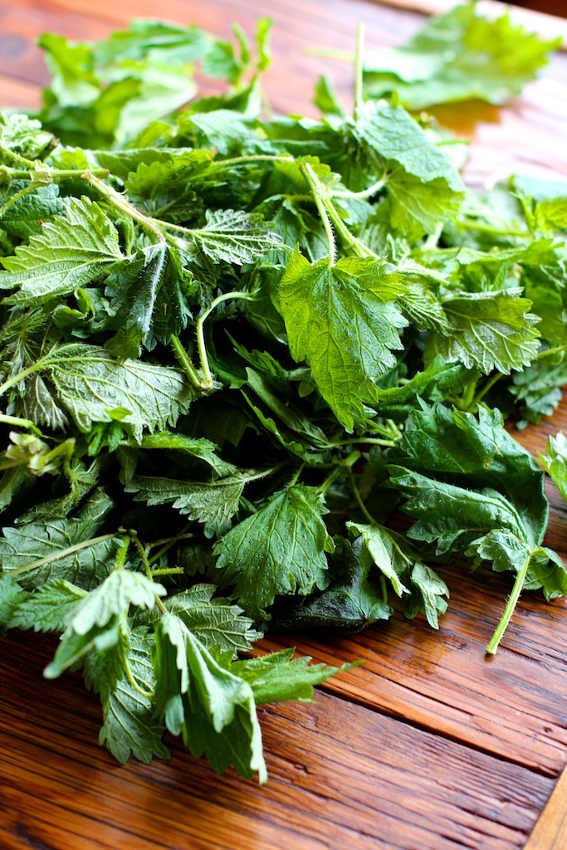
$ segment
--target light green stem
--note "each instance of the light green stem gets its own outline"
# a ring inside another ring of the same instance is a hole
[[[366,189],[358,192],[353,192],[346,190],[345,191],[341,190],[331,191],[330,196],[333,198],[356,199],[365,199],[375,194],[381,190],[386,183],[386,176],[384,176]]]
[[[532,554],[531,551],[517,574],[512,591],[506,605],[505,609],[501,618],[490,641],[486,647],[486,653],[490,655],[494,655],[508,625],[516,606],[526,579]]]
[[[130,217],[155,236],[160,243],[165,243],[165,236],[162,230],[155,224],[154,220],[146,216],[134,206],[123,196],[102,180],[95,176],[93,172],[83,172],[83,179],[105,196],[108,202],[112,204],[115,208],[125,213]]]
[[[34,423],[27,419],[22,418],[0,413],[0,423],[29,430],[37,436],[42,437],[42,432],[36,427]]]
[[[303,163],[300,168],[310,187],[312,192],[312,196],[314,200],[326,233],[329,249],[329,267],[335,266],[336,261],[336,246],[332,227],[326,210],[322,200],[320,190],[321,186],[310,164],[308,163]]]
[[[143,565],[144,569],[149,580],[153,580],[153,577],[150,564],[144,547],[136,534],[132,531],[131,538],[135,545]],[[167,610],[163,604],[159,596],[155,595],[155,604],[161,614],[166,614]]]
[[[370,514],[363,501],[358,487],[355,480],[354,476],[351,470],[351,484],[354,496],[357,503],[361,511],[367,520],[373,525],[377,525],[376,521],[372,515]]]
[[[214,385],[214,380],[209,366],[204,337],[204,323],[213,310],[219,305],[225,301],[233,299],[254,300],[256,296],[249,292],[239,291],[232,291],[221,295],[214,299],[206,310],[199,317],[196,324],[197,343],[202,372],[204,377],[201,383],[201,387],[206,390],[212,389]]]
[[[173,334],[170,337],[170,342],[179,363],[185,372],[190,382],[195,388],[200,390],[204,388],[202,381],[181,342],[177,336]]]

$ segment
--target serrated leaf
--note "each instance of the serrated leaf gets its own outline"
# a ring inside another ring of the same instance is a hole
[[[318,389],[344,427],[349,431],[364,415],[363,403],[372,403],[375,397],[375,381],[395,364],[392,351],[402,348],[398,331],[407,323],[397,308],[383,297],[375,262],[371,260],[341,259],[333,267],[324,259],[312,265],[296,251],[289,262],[278,290],[279,307],[286,324],[291,354],[296,361],[307,360]]]
[[[261,616],[277,595],[291,593],[308,594],[317,587],[323,589],[327,583],[327,563],[325,553],[333,551],[334,546],[322,519],[325,509],[323,498],[316,488],[296,485],[277,493],[261,508],[236,526],[215,544],[214,552],[218,557],[217,568],[222,571],[220,579],[224,585],[234,585],[239,604],[253,617]]]
[[[253,621],[243,615],[242,609],[222,598],[212,598],[216,589],[215,585],[198,584],[185,591],[169,597],[164,604],[167,610],[180,618],[191,632],[208,648],[217,647],[223,652],[229,651],[233,656],[238,652],[247,652],[251,650],[253,642],[262,636],[253,629]]]
[[[539,348],[539,331],[534,327],[539,318],[528,312],[532,302],[519,296],[519,291],[514,288],[497,292],[460,293],[443,300],[442,307],[450,323],[448,331],[434,334],[429,343],[429,356],[440,355],[449,361],[461,362],[468,368],[478,368],[486,374],[495,369],[507,374],[513,369],[518,369],[534,360]]]
[[[260,216],[234,210],[206,211],[206,223],[204,227],[191,231],[192,237],[201,250],[214,262],[223,262],[241,265],[257,261],[259,257],[281,246],[279,236],[264,225]]]
[[[115,545],[112,537],[107,537],[84,548],[75,549],[78,545],[94,537],[113,506],[111,499],[101,491],[96,491],[76,518],[52,520],[39,523],[29,522],[19,527],[2,529],[4,536],[0,541],[0,561],[4,572],[18,574],[20,583],[26,588],[39,587],[50,579],[65,579],[87,590],[97,585],[108,573],[111,567],[111,558]],[[36,562],[40,562],[37,567],[29,567]]]
[[[27,629],[33,628],[36,632],[63,631],[68,617],[77,603],[87,595],[87,591],[64,579],[55,578],[46,582],[19,604],[11,617],[10,626],[14,628]]]
[[[175,735],[182,734],[185,743],[195,757],[206,755],[213,769],[222,773],[232,763],[241,776],[250,777],[257,771],[261,783],[267,778],[262,752],[261,732],[258,722],[253,694],[249,684],[220,665],[197,638],[190,632],[178,617],[167,613],[161,617],[156,628],[156,648],[154,658],[157,682],[155,701],[157,715],[164,717],[167,728]]]
[[[257,705],[293,699],[309,701],[313,698],[313,687],[327,680],[330,676],[349,669],[351,665],[346,664],[339,668],[320,664],[310,664],[311,658],[306,656],[293,659],[294,648],[258,657],[235,662],[230,669],[250,684]]]
[[[99,276],[106,266],[124,258],[120,246],[116,227],[99,205],[87,198],[69,200],[65,215],[58,215],[45,223],[40,234],[31,237],[28,244],[18,247],[14,256],[2,258],[2,263],[6,271],[0,272],[0,289],[19,288],[17,292],[7,298],[6,302],[21,305],[30,305],[69,293],[78,287],[84,286]]]
[[[142,574],[124,569],[116,569],[102,583],[85,596],[72,608],[59,646],[51,663],[45,668],[44,675],[48,678],[56,678],[66,669],[93,651],[99,652],[109,650],[124,640],[127,634],[125,622],[130,606],[150,609],[154,606],[156,597],[166,594],[165,588]],[[122,652],[127,652],[127,642],[125,647],[121,647]]]
[[[136,439],[140,440],[144,428],[164,430],[168,424],[174,425],[180,413],[186,412],[193,397],[193,392],[181,373],[175,369],[132,360],[117,361],[101,347],[78,343],[72,343],[55,348],[37,362],[36,369],[44,373],[53,387],[59,403],[67,409],[81,430],[86,431],[96,422],[114,422],[116,410],[120,412],[121,421],[131,428]]]
[[[143,501],[150,506],[168,504],[190,519],[203,523],[205,535],[209,537],[221,534],[229,528],[231,519],[237,511],[246,478],[239,474],[215,479],[209,482],[187,481],[147,476],[137,476],[127,485],[126,492],[135,492],[135,501]]]

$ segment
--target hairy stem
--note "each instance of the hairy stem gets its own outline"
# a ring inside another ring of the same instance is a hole
[[[199,390],[203,389],[203,384],[200,376],[199,375],[177,335],[173,334],[170,337],[170,344],[171,344],[177,359],[180,365],[186,374],[190,382],[195,388]]]
[[[202,372],[204,377],[201,383],[201,387],[206,390],[212,389],[214,385],[213,377],[209,366],[204,337],[204,322],[217,306],[225,301],[233,299],[254,300],[256,296],[249,292],[239,291],[232,291],[221,295],[214,299],[209,306],[199,317],[196,324],[197,343]]]
[[[486,653],[490,655],[494,655],[508,625],[516,606],[525,582],[532,554],[531,551],[517,574],[512,591],[508,600],[504,611],[500,620],[490,641],[486,647]]]
[[[321,196],[321,185],[309,163],[303,163],[300,168],[311,189],[313,199],[315,203],[325,230],[329,248],[329,267],[335,266],[336,261],[336,246],[333,232],[331,224]]]
[[[102,180],[97,177],[93,172],[87,171],[82,174],[84,180],[95,188],[117,209],[125,213],[157,238],[159,242],[165,243],[165,236],[162,230],[158,227],[152,219],[146,216],[134,206],[122,195]]]

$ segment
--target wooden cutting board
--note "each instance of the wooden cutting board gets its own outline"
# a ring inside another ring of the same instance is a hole
[[[483,649],[497,622],[510,585],[496,574],[482,579],[454,566],[442,570],[452,592],[448,612],[436,634],[423,622],[398,619],[350,638],[265,640],[265,649],[294,644],[317,660],[335,664],[361,657],[365,664],[320,688],[313,704],[283,704],[260,711],[270,780],[263,789],[232,774],[217,778],[204,763],[193,761],[173,740],[171,761],[119,766],[97,743],[99,708],[71,674],[50,683],[40,676],[55,642],[42,636],[11,632],[0,644],[0,847],[9,850],[68,850],[176,848],[203,850],[367,850],[384,847],[405,850],[453,850],[461,848],[500,850],[523,847],[567,760],[567,604],[560,599],[548,605],[535,595],[523,597],[497,656],[487,663]],[[416,12],[360,0],[163,0],[158,7],[150,0],[87,3],[83,0],[0,0],[0,102],[4,105],[36,106],[46,73],[34,41],[45,28],[84,40],[101,37],[135,16],[161,16],[183,23],[193,22],[226,36],[235,18],[250,32],[258,15],[270,14],[274,18],[273,65],[266,82],[275,110],[314,113],[310,98],[313,82],[322,70],[332,73],[346,99],[351,91],[352,68],[307,56],[304,49],[316,45],[352,49],[357,20],[366,22],[368,50],[398,43],[416,30],[424,18]],[[443,121],[473,141],[467,179],[485,186],[512,171],[567,175],[567,54],[558,54],[539,82],[529,86],[524,96],[503,110],[477,103],[465,111],[437,110]],[[530,848],[567,848],[560,826],[565,794],[561,784]],[[547,543],[567,556],[567,510],[550,484],[551,520]],[[566,405],[552,419],[518,436],[530,450],[543,449],[547,435],[567,426]]]

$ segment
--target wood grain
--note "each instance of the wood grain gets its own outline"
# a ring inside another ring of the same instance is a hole
[[[0,643],[0,847],[10,850],[75,850],[165,847],[202,850],[319,850],[325,848],[505,849],[522,847],[567,759],[567,724],[565,715],[567,614],[562,600],[546,605],[536,594],[523,597],[497,656],[487,663],[482,652],[500,614],[510,586],[505,577],[471,572],[455,563],[441,569],[451,589],[449,611],[436,634],[420,619],[409,623],[401,618],[346,639],[329,636],[276,636],[263,643],[265,649],[297,642],[299,649],[330,663],[362,657],[365,665],[331,681],[313,705],[287,704],[264,710],[261,718],[271,780],[264,789],[231,775],[220,778],[172,744],[173,760],[145,766],[134,762],[122,768],[96,744],[100,708],[71,675],[50,683],[40,673],[55,644],[40,636],[12,633]],[[309,97],[317,73],[331,72],[344,99],[351,95],[352,67],[305,55],[311,45],[352,48],[357,20],[367,23],[369,51],[401,42],[419,28],[421,15],[361,0],[194,0],[163,0],[158,14],[183,23],[194,21],[226,36],[234,18],[251,31],[259,14],[272,15],[274,67],[266,79],[268,94],[276,110],[315,112]],[[504,110],[477,103],[462,109],[437,109],[442,121],[473,141],[466,179],[484,186],[513,171],[567,175],[567,56],[559,53],[538,82]],[[134,16],[156,16],[153,0],[98,0],[97,6],[77,0],[0,0],[0,100],[6,105],[38,106],[38,85],[47,80],[36,38],[46,28],[80,39],[99,38]],[[567,554],[567,510],[550,484],[552,506],[548,544]],[[547,434],[567,425],[567,406],[551,420],[518,435],[531,452],[543,448]]]
[[[549,800],[525,846],[524,850],[563,850],[567,845],[567,769],[565,769],[557,783]]]
[[[269,784],[261,788],[232,776],[216,777],[205,764],[196,763],[174,744],[172,761],[145,766],[135,763],[120,768],[96,744],[98,711],[93,701],[81,691],[80,681],[68,675],[55,686],[40,678],[53,642],[13,633],[5,641],[0,673],[4,693],[0,715],[0,845],[7,850],[35,847],[63,850],[167,847],[247,850],[252,846],[264,850],[387,847],[414,850],[491,847],[500,850],[521,846],[550,793],[553,780],[334,697],[319,693],[313,705],[285,704],[263,710],[261,719],[268,758]]]

